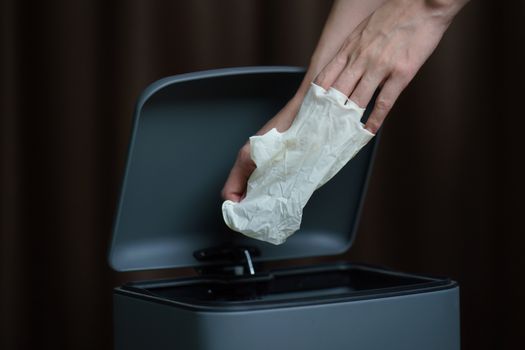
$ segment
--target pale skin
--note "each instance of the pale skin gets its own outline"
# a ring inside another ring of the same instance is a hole
[[[255,134],[262,135],[274,128],[281,132],[286,131],[292,124],[311,82],[321,86],[326,89],[332,87],[342,92],[361,107],[366,107],[376,90],[380,89],[371,114],[365,126],[371,133],[376,133],[399,96],[434,50],[455,16],[469,0],[336,0],[329,15],[303,81],[293,98]],[[221,192],[223,198],[237,202],[244,198],[248,179],[256,166],[250,158],[250,146],[247,142],[240,151]]]

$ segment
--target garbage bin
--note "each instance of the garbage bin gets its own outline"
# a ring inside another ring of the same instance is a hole
[[[116,271],[126,271],[186,267],[193,267],[200,273],[196,276],[156,281],[132,281],[114,289],[114,337],[116,350],[161,349],[225,350],[299,349],[303,350],[376,349],[459,350],[459,287],[453,280],[398,272],[366,265],[346,262],[267,270],[260,268],[262,262],[341,254],[349,249],[354,238],[377,140],[373,140],[333,179],[314,194],[304,210],[301,229],[280,246],[254,240],[229,230],[222,220],[220,190],[239,148],[293,96],[305,72],[299,67],[244,67],[184,74],[163,79],[149,86],[139,99],[135,114],[126,168],[117,213],[109,257],[110,264]]]

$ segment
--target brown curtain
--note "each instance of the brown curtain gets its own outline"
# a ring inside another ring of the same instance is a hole
[[[0,79],[0,186],[1,208],[0,245],[0,349],[32,349],[50,346],[56,349],[110,349],[112,345],[112,288],[125,281],[192,273],[188,270],[117,274],[109,269],[106,258],[117,194],[122,175],[133,107],[136,97],[146,85],[161,77],[190,71],[231,66],[258,65],[307,65],[330,6],[330,1],[245,1],[123,1],[35,1],[1,0]],[[458,16],[435,53],[400,98],[385,126],[357,239],[349,254],[339,258],[384,265],[407,271],[450,276],[461,283],[462,337],[463,349],[512,349],[514,344],[523,344],[525,305],[523,170],[524,83],[525,5],[523,1],[472,1]]]

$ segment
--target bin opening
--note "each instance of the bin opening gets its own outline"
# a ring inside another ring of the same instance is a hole
[[[130,289],[161,298],[195,305],[202,304],[240,303],[253,302],[275,302],[309,298],[320,299],[324,298],[368,295],[378,292],[382,295],[389,292],[405,292],[411,288],[420,290],[425,283],[430,287],[447,283],[441,280],[375,269],[370,267],[344,264],[327,267],[303,268],[272,271],[266,274],[259,274],[253,277],[236,277],[228,279],[211,277],[206,279],[201,278],[195,279],[191,278],[177,281],[149,282],[135,283],[128,285]]]

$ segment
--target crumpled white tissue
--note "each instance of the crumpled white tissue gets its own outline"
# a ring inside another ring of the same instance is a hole
[[[365,129],[360,120],[365,110],[347,98],[344,94],[333,88],[326,90],[319,86],[312,84],[291,127],[281,134],[274,128],[263,135],[250,137],[251,156],[257,167],[249,179],[245,198],[238,203],[228,200],[224,201],[222,208],[224,221],[231,229],[253,238],[278,245],[284,243],[286,239],[300,228],[303,209],[313,192],[328,181],[373,138],[374,134]]]

